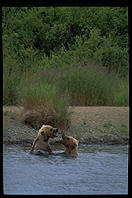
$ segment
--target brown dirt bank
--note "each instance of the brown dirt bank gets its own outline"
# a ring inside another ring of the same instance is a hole
[[[79,139],[80,143],[95,144],[127,144],[129,141],[129,107],[103,107],[99,106],[101,107],[69,107],[69,110],[73,112],[71,118],[71,125],[70,129],[66,132],[67,134],[72,135],[76,138]],[[24,144],[30,143],[30,145],[35,137],[36,137],[37,131],[21,123],[21,118],[23,110],[23,107],[5,106],[3,108],[3,143],[7,144],[12,143],[26,143]],[[57,138],[55,142],[55,140],[51,140],[51,143],[55,143],[57,140]]]

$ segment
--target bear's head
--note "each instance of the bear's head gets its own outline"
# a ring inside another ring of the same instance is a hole
[[[57,134],[58,130],[58,128],[53,128],[52,126],[48,125],[43,125],[39,130],[39,136],[41,136],[44,141],[48,141],[49,138],[54,138],[58,136]]]
[[[71,136],[68,136],[64,134],[62,136],[61,144],[63,144],[65,148],[65,153],[70,155],[73,156],[77,156],[78,152],[78,143],[79,141]]]

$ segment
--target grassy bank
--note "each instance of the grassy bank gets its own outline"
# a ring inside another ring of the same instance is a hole
[[[9,91],[8,96],[5,101],[7,105],[6,100],[9,101],[9,104],[15,104],[24,106],[26,111],[35,111],[40,114],[40,118],[44,123],[49,115],[51,120],[55,120],[52,122],[60,126],[61,123],[65,125],[68,119],[70,121],[70,116],[67,110],[67,106],[71,105],[72,106],[128,106],[128,83],[127,79],[123,79],[119,77],[116,73],[112,72],[110,73],[102,67],[91,63],[90,64],[77,66],[75,65],[60,67],[57,69],[53,68],[39,69],[35,72],[32,70],[26,72],[21,75],[21,79],[17,80],[18,76],[14,74],[11,79],[11,83],[9,89],[5,91]]]
[[[89,63],[85,66],[83,63],[78,66],[76,64],[67,66],[60,66],[64,64],[63,61],[58,68],[45,68],[43,69],[39,67],[37,71],[31,70],[27,71],[21,74],[17,73],[14,73],[6,77],[4,75],[4,104],[8,105],[16,104],[23,105],[27,108],[34,105],[44,102],[50,97],[49,103],[54,103],[57,97],[58,103],[65,98],[65,101],[67,101],[68,105],[72,105],[87,106],[87,105],[94,106],[98,105],[113,106],[128,106],[128,78],[120,78],[115,71],[109,72],[101,66],[93,63]]]
[[[6,7],[2,9],[3,13],[2,21],[3,35],[2,39],[3,49],[3,105],[23,105],[26,111],[33,111],[39,114],[41,121],[45,117],[49,116],[58,123],[64,123],[71,118],[67,110],[67,106],[71,105],[84,106],[128,106],[128,70],[129,66],[128,59],[128,9],[115,7],[54,7]]]

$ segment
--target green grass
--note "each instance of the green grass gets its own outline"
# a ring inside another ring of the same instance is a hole
[[[22,104],[27,112],[28,110],[39,113],[41,115],[41,119],[45,119],[42,117],[50,118],[48,119],[52,118],[56,124],[57,125],[65,125],[69,119],[70,114],[67,109],[67,107],[66,100],[65,100],[61,97],[60,93],[56,87],[47,83],[37,82],[39,83],[29,84],[25,87],[23,87],[21,88],[21,92],[19,92],[20,104]]]
[[[63,52],[62,54],[54,56],[49,59],[45,59],[44,66],[38,63],[39,67],[31,67],[31,69],[21,73],[19,71],[15,72],[9,73],[6,66],[4,70],[4,82],[3,103],[6,105],[10,105],[21,104],[30,109],[33,107],[40,110],[44,103],[46,111],[50,112],[50,111],[54,112],[56,108],[60,112],[64,110],[60,110],[63,105],[58,103],[62,103],[63,99],[68,100],[68,105],[85,106],[128,106],[128,81],[127,77],[123,79],[114,71],[110,72],[105,68],[100,65],[89,60],[87,63],[82,61],[78,62],[72,54]],[[55,57],[59,59],[56,66],[54,61]]]
[[[18,73],[16,72],[12,72],[11,74],[5,69],[4,68],[3,75],[3,105],[16,105],[17,103],[17,101],[18,87],[20,80],[19,81],[20,77]]]
[[[120,128],[120,132],[123,133],[128,133],[128,127],[124,124],[122,124]]]
[[[107,129],[110,129],[112,125],[110,121],[106,122],[103,126],[104,127]]]
[[[129,104],[129,90],[128,85],[129,83],[127,77],[126,79],[122,79],[122,81],[120,78],[120,85],[119,89],[118,89],[116,94],[115,95],[115,105],[120,106],[125,106]]]
[[[114,72],[110,73],[103,71],[97,66],[92,63],[85,65],[80,63],[79,65],[74,65],[56,68],[58,69],[52,68],[39,69],[35,72],[32,70],[26,72],[21,75],[21,80],[18,81],[18,76],[20,80],[20,77],[17,72],[11,75],[5,75],[4,86],[4,95],[3,100],[5,105],[12,105],[22,103],[27,108],[31,108],[33,107],[40,108],[44,102],[44,105],[48,111],[55,111],[54,108],[59,108],[58,102],[64,100],[68,101],[68,105],[85,106],[128,106],[128,82],[127,78],[123,79],[118,76]]]
[[[118,105],[127,105],[128,100],[127,96],[126,99],[121,103],[118,102],[118,96],[117,94],[120,90],[120,94],[122,91],[120,87],[120,79],[115,76],[105,73],[102,72],[98,69],[92,68],[86,67],[88,66],[82,67],[78,67],[74,66],[68,68],[62,69],[61,73],[62,75],[60,79],[56,79],[57,85],[60,89],[69,99],[70,106],[71,105],[90,106],[103,105],[107,105],[111,106]]]

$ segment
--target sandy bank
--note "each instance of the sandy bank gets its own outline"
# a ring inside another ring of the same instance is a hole
[[[69,107],[69,110],[73,112],[71,118],[71,128],[65,133],[72,135],[76,138],[79,139],[80,143],[95,144],[127,144],[129,141],[129,107]],[[3,143],[7,144],[14,143],[18,143],[31,144],[34,138],[36,137],[37,131],[33,129],[28,127],[21,122],[21,118],[23,110],[23,107],[15,107],[11,106],[9,107],[5,106],[7,107],[3,107]],[[50,142],[55,143],[60,138],[59,138]]]

